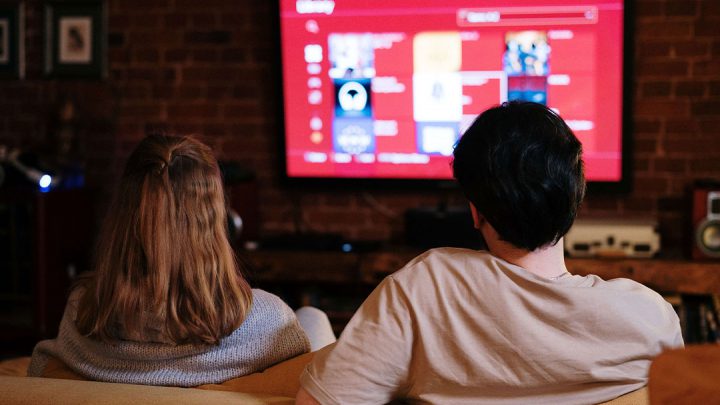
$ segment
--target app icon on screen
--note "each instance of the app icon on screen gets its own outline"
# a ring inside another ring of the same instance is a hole
[[[519,32],[508,32],[505,36],[505,51],[503,57],[503,67],[505,72],[510,76],[547,76],[549,73],[549,65],[550,47],[547,40],[547,33],[543,31],[521,31]]]
[[[433,122],[460,121],[462,116],[462,75],[458,72],[449,72],[445,73],[415,73],[413,76],[413,110],[414,120],[418,122],[432,121]]]
[[[329,54],[329,58],[331,66],[329,73],[330,77],[334,79],[371,78],[375,76],[374,63],[374,50],[372,42],[372,34],[368,33],[350,34],[339,34],[335,33],[328,36]]]
[[[459,137],[459,122],[418,122],[416,125],[418,152],[422,153],[448,156],[452,155],[456,143]]]
[[[343,79],[334,79],[335,97],[335,117],[372,117],[371,94],[371,79],[353,79],[349,80]]]
[[[414,73],[451,72],[457,72],[461,70],[462,50],[462,40],[459,32],[453,31],[439,31],[437,32],[421,32],[414,36],[413,43],[413,67]]]
[[[336,118],[333,123],[333,143],[334,151],[338,153],[344,153],[352,155],[357,155],[363,153],[373,153],[375,150],[375,137],[373,131],[373,121],[369,118]]]

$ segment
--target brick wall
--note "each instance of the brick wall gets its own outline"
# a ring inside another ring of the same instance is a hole
[[[586,211],[607,210],[630,214],[648,213],[660,218],[662,236],[666,245],[683,245],[688,227],[687,187],[696,179],[709,178],[720,179],[720,28],[720,2],[712,0],[676,0],[658,1],[636,0],[634,111],[634,191],[629,197],[610,199],[605,198],[589,199]]]
[[[0,82],[0,144],[30,148],[46,143],[58,102],[67,96],[76,100],[82,124],[78,130],[86,151],[89,183],[107,191],[132,146],[149,131],[159,130],[197,134],[214,147],[221,159],[234,159],[256,171],[260,190],[262,231],[265,235],[293,230],[297,224],[309,230],[343,232],[347,237],[366,239],[401,238],[403,210],[419,204],[461,203],[463,198],[448,191],[395,191],[289,190],[278,185],[277,126],[276,110],[278,85],[273,74],[274,47],[269,2],[226,0],[110,0],[108,4],[109,24],[109,76],[105,81],[49,80],[42,78],[42,2],[27,0],[26,21],[27,79]],[[665,245],[678,247],[684,243],[687,213],[684,199],[686,187],[696,178],[720,178],[720,3],[716,0],[636,0],[634,149],[635,179],[634,192],[626,196],[589,196],[581,214],[647,214],[659,217]]]

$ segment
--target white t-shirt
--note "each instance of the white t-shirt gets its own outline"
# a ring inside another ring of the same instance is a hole
[[[441,248],[424,253],[384,280],[366,300],[351,320],[336,344],[318,353],[301,377],[302,387],[322,404],[381,404],[397,398],[406,398],[419,402],[458,404],[561,403],[575,404],[603,402],[645,386],[651,359],[666,348],[682,347],[683,342],[678,318],[671,305],[655,292],[634,281],[623,279],[605,281],[598,277],[568,275],[555,280],[545,279],[484,252],[463,249]]]

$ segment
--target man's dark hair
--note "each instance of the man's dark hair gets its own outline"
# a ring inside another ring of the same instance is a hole
[[[567,125],[557,114],[542,104],[512,101],[490,109],[478,116],[459,141],[454,152],[453,173],[466,196],[498,233],[501,239],[519,248],[530,250],[556,243],[566,234],[573,222],[585,192],[585,184],[581,144]]]

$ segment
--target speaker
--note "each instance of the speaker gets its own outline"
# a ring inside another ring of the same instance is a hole
[[[258,193],[255,175],[252,171],[235,162],[229,161],[218,161],[223,176],[227,203],[228,213],[227,219],[229,236],[234,245],[238,247],[247,242],[255,242],[259,239],[260,219],[258,201]]]
[[[229,219],[234,227],[234,238],[242,242],[257,241],[259,238],[259,214],[256,182],[253,180],[249,181],[236,183],[227,187],[227,191],[229,199],[229,207],[228,211]]]
[[[720,259],[720,183],[703,183],[695,186],[692,193],[692,220],[693,228],[692,259]]]
[[[427,249],[437,247],[459,247],[475,249],[481,249],[486,246],[480,232],[474,228],[472,216],[470,210],[466,205],[461,207],[420,207],[407,210],[405,214],[405,231],[406,241],[409,245]]]

